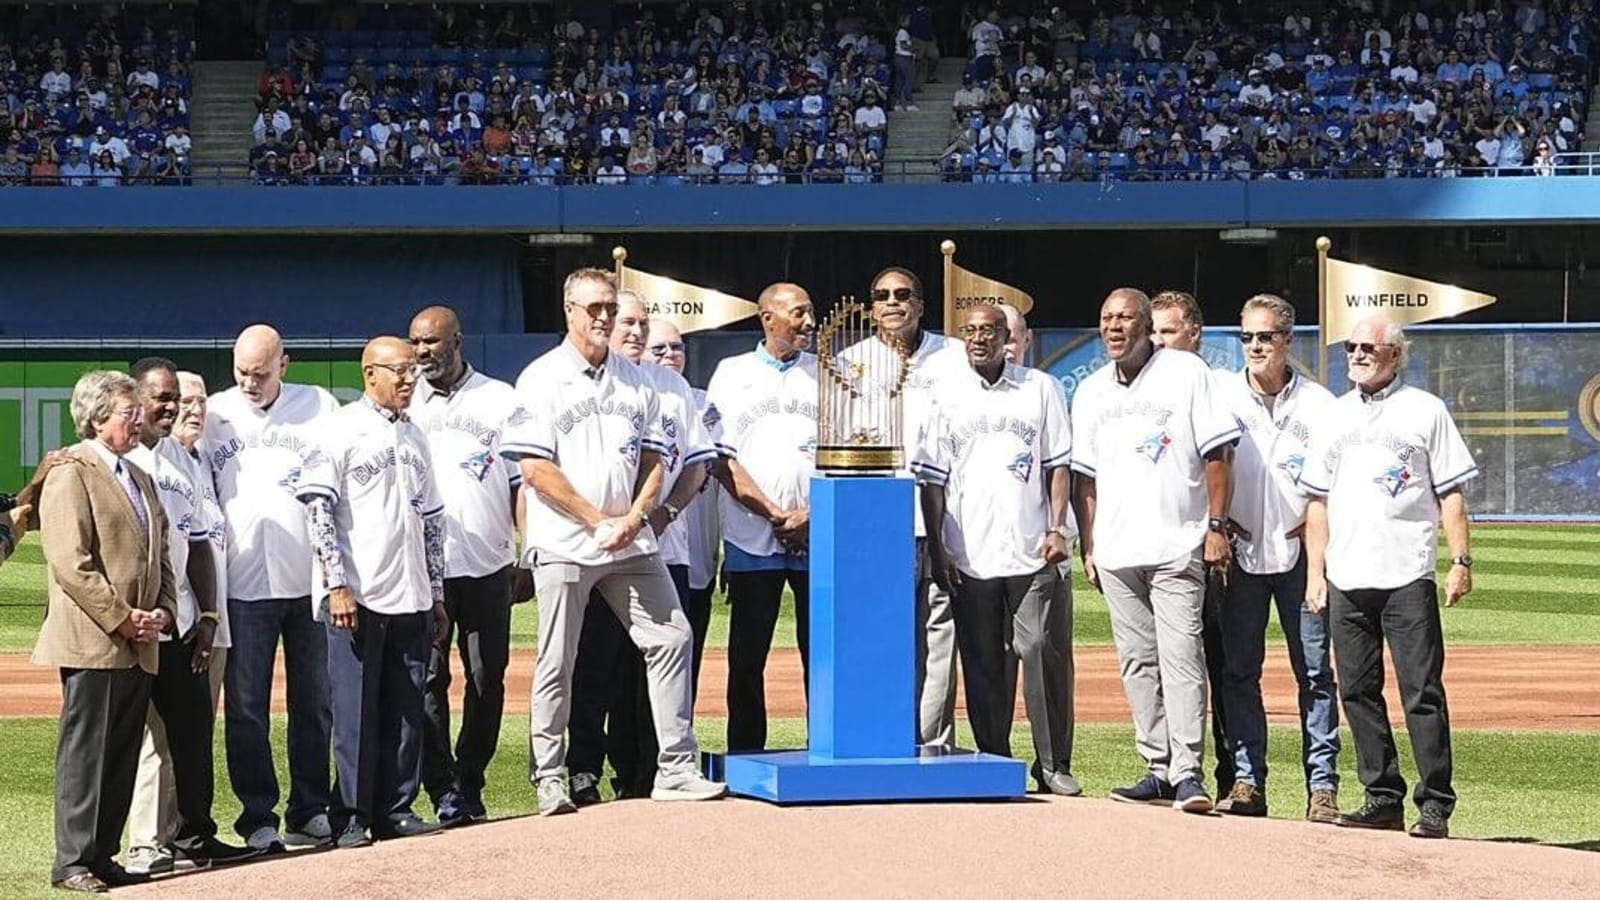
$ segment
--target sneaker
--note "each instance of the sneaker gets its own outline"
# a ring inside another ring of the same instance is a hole
[[[904,108],[904,110],[910,112],[914,112],[919,111],[919,107],[915,103],[911,104],[907,104]]]
[[[358,818],[352,817],[341,831],[334,842],[334,846],[339,849],[349,849],[370,846],[372,839],[365,825]]]
[[[175,862],[173,854],[165,848],[141,846],[128,849],[126,856],[125,871],[138,875],[152,875],[168,873],[174,870]]]
[[[435,806],[436,817],[440,825],[445,828],[451,828],[471,823],[471,819],[463,805],[461,796],[453,789],[442,794]]]
[[[1307,813],[1306,817],[1308,821],[1321,824],[1333,824],[1337,822],[1339,815],[1336,790],[1330,789],[1318,789],[1312,791],[1308,801]]]
[[[579,808],[601,804],[603,800],[599,787],[600,779],[589,772],[580,772],[571,776],[571,800]]]
[[[1186,813],[1203,814],[1213,810],[1213,802],[1199,779],[1191,777],[1182,780],[1175,785],[1173,808]]]
[[[286,848],[276,828],[272,826],[262,826],[254,831],[247,837],[246,845],[266,855],[273,855],[285,853]]]
[[[1122,802],[1137,803],[1165,802],[1175,799],[1176,794],[1171,784],[1148,773],[1141,781],[1132,786],[1112,789],[1110,793],[1111,799]]]
[[[657,801],[698,801],[719,799],[727,794],[726,783],[714,782],[704,778],[696,771],[691,769],[674,774],[658,771],[651,794],[651,799]]]
[[[1254,817],[1265,817],[1267,813],[1266,799],[1260,790],[1253,784],[1241,781],[1236,781],[1227,795],[1215,805],[1215,809],[1220,813],[1231,815]]]
[[[1362,807],[1356,811],[1348,814],[1340,814],[1334,823],[1342,827],[1399,831],[1405,829],[1403,808],[1400,803],[1389,800],[1378,800],[1368,796]]]
[[[577,808],[570,795],[566,778],[562,776],[550,776],[539,779],[537,785],[538,811],[540,816],[545,817],[576,812]]]
[[[325,847],[333,843],[334,837],[328,816],[323,813],[318,813],[297,828],[292,828],[284,833],[283,842],[287,847]]]
[[[1083,795],[1083,787],[1069,772],[1044,769],[1036,760],[1032,767],[1032,774],[1041,793],[1049,793],[1061,796],[1075,797]]]
[[[1448,824],[1448,817],[1439,805],[1432,803],[1425,803],[1421,809],[1420,817],[1409,831],[1410,836],[1417,838],[1432,839],[1443,839],[1449,837]]]
[[[172,852],[189,860],[198,868],[205,868],[230,865],[240,863],[265,855],[264,851],[250,846],[239,847],[223,843],[214,837],[204,837],[175,842],[171,847]]]

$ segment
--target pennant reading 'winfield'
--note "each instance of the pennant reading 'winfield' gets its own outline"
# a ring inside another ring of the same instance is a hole
[[[1454,316],[1495,303],[1496,297],[1447,285],[1330,258],[1326,260],[1326,325],[1324,340],[1331,345],[1347,340],[1358,320],[1374,312],[1384,312],[1395,322],[1403,324],[1419,323]]]
[[[650,318],[670,320],[684,333],[713,329],[755,315],[759,309],[757,304],[710,289],[687,284],[622,265],[619,271],[619,289],[634,291],[645,299]]]

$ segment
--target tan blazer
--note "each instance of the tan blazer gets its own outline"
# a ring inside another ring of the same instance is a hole
[[[48,610],[31,660],[36,664],[68,668],[117,669],[137,665],[153,675],[157,670],[158,644],[132,642],[114,633],[133,609],[151,610],[161,606],[176,621],[176,585],[167,546],[168,525],[149,476],[134,466],[132,471],[148,512],[148,528],[142,530],[127,493],[95,449],[81,443],[68,449],[68,459],[50,470],[43,485],[39,505],[41,542],[47,570]]]

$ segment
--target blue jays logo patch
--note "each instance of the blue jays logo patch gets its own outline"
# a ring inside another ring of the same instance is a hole
[[[721,415],[715,404],[708,405],[703,414],[703,423],[708,429],[713,428],[721,421]]]
[[[484,450],[473,453],[460,463],[461,468],[470,473],[481,484],[486,479],[493,464],[494,458],[490,450]]]
[[[531,420],[531,414],[523,407],[518,405],[511,413],[508,417],[506,423],[508,427],[514,427],[524,425]]]
[[[1016,478],[1023,483],[1029,483],[1034,467],[1034,458],[1031,451],[1024,451],[1016,456],[1007,467],[1008,471]]]
[[[1398,464],[1386,469],[1381,475],[1374,479],[1374,483],[1378,484],[1391,498],[1396,497],[1414,481],[1414,475],[1408,466],[1404,464]]]
[[[302,467],[296,466],[288,469],[284,478],[279,480],[278,485],[293,493],[297,487],[303,473]]]
[[[1277,464],[1277,468],[1282,471],[1294,482],[1298,483],[1302,474],[1305,460],[1303,454],[1292,454]]]
[[[798,447],[799,451],[808,458],[814,458],[817,445],[816,437],[812,437]]]
[[[1172,438],[1164,430],[1155,433],[1143,441],[1135,448],[1137,453],[1145,457],[1153,464],[1158,464],[1172,443]]]
[[[674,418],[668,417],[662,417],[662,428],[665,435],[669,440],[675,440],[678,433],[678,426]]]
[[[619,451],[622,455],[630,460],[636,461],[639,457],[640,443],[640,438],[636,435],[631,436],[619,447]]]
[[[667,445],[666,451],[662,454],[663,458],[663,462],[667,471],[672,472],[677,471],[680,457],[679,444],[675,441]]]

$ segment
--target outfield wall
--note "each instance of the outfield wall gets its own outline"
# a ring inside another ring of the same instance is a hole
[[[1446,398],[1484,474],[1467,488],[1471,507],[1479,517],[1600,521],[1600,323],[1568,326],[1418,327],[1409,331],[1415,346],[1404,377]],[[204,375],[214,390],[231,384],[230,341],[149,339],[114,341],[46,340],[0,341],[0,491],[16,488],[46,450],[73,441],[68,404],[72,383],[85,368],[125,368],[140,356],[157,353]],[[291,340],[290,380],[326,385],[346,400],[360,395],[359,340]],[[1071,394],[1081,379],[1105,361],[1096,335],[1092,329],[1037,329],[1033,362],[1061,379]],[[496,334],[468,336],[464,348],[467,358],[484,372],[513,381],[526,362],[558,341],[556,334]],[[746,331],[689,335],[690,380],[703,387],[718,359],[752,349],[757,335]],[[1215,367],[1239,368],[1243,359],[1233,329],[1207,329],[1201,354]],[[1308,371],[1315,354],[1315,329],[1297,329],[1296,364]],[[1344,355],[1334,348],[1332,385],[1345,386]]]

